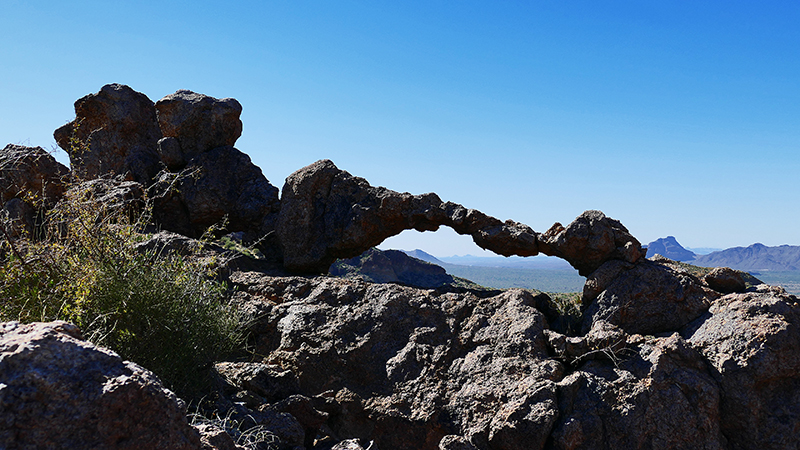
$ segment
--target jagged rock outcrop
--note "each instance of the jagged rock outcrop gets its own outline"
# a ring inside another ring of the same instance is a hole
[[[257,337],[255,350],[268,361],[296,373],[302,394],[316,399],[317,409],[329,415],[328,425],[340,439],[355,437],[376,441],[379,448],[410,449],[436,449],[444,435],[462,435],[484,448],[541,448],[557,416],[555,382],[564,374],[562,365],[548,357],[543,331],[547,321],[535,307],[536,299],[528,292],[516,290],[483,299],[470,294],[442,294],[394,285],[369,284],[354,280],[292,277],[272,280],[272,290],[259,297],[281,299],[281,305],[257,300],[257,289],[250,290],[261,309],[252,330]]]
[[[124,361],[115,353],[95,346],[83,340],[77,327],[63,322],[42,323],[23,325],[17,322],[0,323],[0,448],[132,449],[151,448],[200,450],[200,435],[187,423],[185,407],[152,373],[131,362]]]
[[[85,96],[75,102],[76,119],[57,129],[54,134],[56,142],[69,155],[73,173],[82,180],[88,180],[109,175],[124,175],[130,179],[147,185],[160,169],[160,161],[157,151],[157,142],[162,137],[156,117],[155,105],[146,95],[135,91],[126,85],[110,84],[102,87],[99,92]]]
[[[27,201],[41,201],[41,206],[46,208],[52,206],[63,194],[69,171],[65,166],[57,162],[50,154],[40,147],[27,147],[19,145],[9,144],[0,151],[0,203],[5,203],[12,199],[17,198]]]
[[[684,332],[689,342],[703,354],[712,375],[720,387],[720,427],[729,440],[731,449],[800,449],[800,407],[800,314],[797,297],[786,294],[782,289],[762,285],[750,292],[729,294],[716,300],[707,314]]]
[[[220,147],[233,147],[236,141],[241,135],[243,126],[240,117],[243,108],[238,101],[232,98],[219,99],[187,90],[179,90],[157,101],[155,107],[161,132],[166,140],[159,143],[162,155],[166,155],[173,166],[180,167],[180,159],[187,162],[205,152]],[[177,142],[168,140],[174,137]]]
[[[605,217],[600,211],[587,211],[566,228],[557,223],[541,237],[528,226],[510,220],[504,222],[475,210],[450,202],[443,202],[434,194],[413,195],[370,186],[367,181],[339,169],[330,160],[321,160],[294,173],[287,178],[282,193],[277,232],[283,252],[285,268],[301,272],[324,273],[335,259],[355,257],[389,237],[408,229],[435,231],[442,225],[452,227],[458,234],[469,234],[480,247],[502,255],[534,256],[539,252],[564,258],[586,276],[607,260],[618,258],[631,262],[637,261],[642,256],[641,246],[618,221]]]
[[[796,448],[795,429],[800,426],[800,413],[794,409],[800,380],[798,373],[800,307],[795,297],[763,287],[744,294],[711,295],[711,309],[681,328],[682,319],[655,337],[640,334],[635,326],[623,327],[596,316],[586,336],[568,336],[549,330],[542,300],[522,290],[481,298],[472,293],[449,293],[320,277],[270,277],[253,273],[236,273],[230,278],[239,288],[241,302],[252,312],[256,351],[276,374],[286,369],[296,376],[300,395],[311,398],[315,409],[328,414],[326,425],[335,439],[374,440],[378,448],[575,449],[695,449]],[[652,261],[635,265],[670,280],[682,278]],[[744,430],[756,430],[746,440]],[[284,372],[281,379],[294,379]],[[697,279],[691,286],[703,286]]]

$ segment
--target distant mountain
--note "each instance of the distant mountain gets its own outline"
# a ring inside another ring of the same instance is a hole
[[[432,255],[424,251],[419,249],[413,250],[399,250],[407,255],[414,258],[434,264],[440,265],[444,263]]]
[[[463,266],[470,266],[523,269],[565,270],[574,272],[576,270],[570,266],[568,262],[560,258],[543,256],[529,257],[525,257],[513,256],[509,257],[495,256],[480,256],[466,255],[464,256],[458,256],[444,257],[440,258],[440,263]]]
[[[698,256],[693,252],[688,250],[681,246],[673,236],[667,236],[669,237],[657,239],[647,245],[647,253],[646,255],[648,258],[658,254],[673,260],[683,262],[695,260]]]
[[[696,257],[692,264],[706,267],[727,266],[735,269],[747,271],[795,271],[800,270],[800,246],[785,245],[774,247],[770,247],[757,243],[747,247],[736,247]]]

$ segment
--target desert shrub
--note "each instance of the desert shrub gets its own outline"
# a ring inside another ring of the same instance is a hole
[[[209,363],[237,349],[243,341],[239,314],[226,300],[225,286],[212,280],[208,260],[174,255],[163,255],[137,249],[135,245],[147,237],[141,232],[148,219],[148,207],[133,211],[125,204],[110,205],[99,202],[87,191],[72,188],[57,207],[47,213],[45,231],[42,238],[3,239],[0,254],[0,320],[36,321],[67,320],[79,326],[88,340],[110,348],[122,356],[155,372],[167,386],[184,396],[191,396],[203,386]]]

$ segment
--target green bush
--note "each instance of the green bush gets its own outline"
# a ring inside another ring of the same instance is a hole
[[[111,206],[96,201],[88,191],[73,188],[55,209],[47,213],[43,238],[4,239],[0,253],[0,320],[36,321],[67,320],[79,326],[88,340],[107,347],[156,373],[166,385],[183,396],[190,396],[202,389],[209,364],[242,346],[243,338],[240,317],[225,295],[225,286],[212,280],[208,262],[200,263],[200,258],[161,255],[137,250],[134,245],[147,237],[140,232],[147,220],[147,210],[136,212],[124,205]]]

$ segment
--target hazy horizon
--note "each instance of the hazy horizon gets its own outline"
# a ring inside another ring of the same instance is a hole
[[[4,28],[0,56],[4,62],[0,135],[5,142],[53,148],[53,130],[74,118],[73,102],[109,83],[124,83],[155,101],[182,88],[217,97],[235,97],[243,106],[243,133],[237,144],[279,189],[289,174],[323,157],[376,186],[417,194],[429,192],[504,220],[514,219],[542,233],[556,221],[566,225],[585,210],[596,209],[622,222],[643,244],[672,234],[686,248],[799,244],[800,157],[800,4],[793,2],[536,2],[530,3],[458,2],[403,2],[399,4],[352,2],[115,2],[85,1],[77,3],[11,0],[3,2]],[[435,255],[482,254],[469,238],[447,231],[423,234],[408,230],[380,247],[419,248]]]

